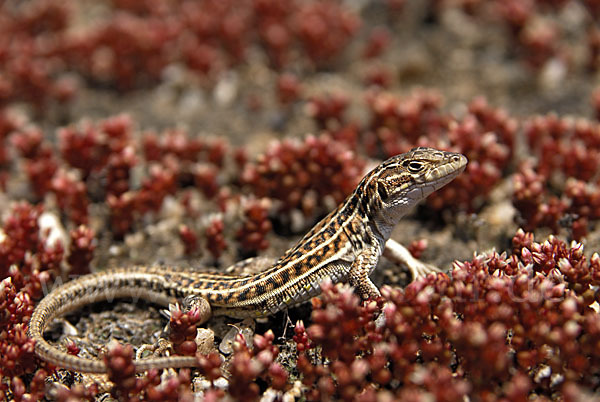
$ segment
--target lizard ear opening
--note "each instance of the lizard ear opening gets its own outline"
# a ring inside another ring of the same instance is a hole
[[[381,199],[381,200],[385,200],[388,196],[388,194],[387,190],[383,184],[379,183],[377,187],[377,191]]]

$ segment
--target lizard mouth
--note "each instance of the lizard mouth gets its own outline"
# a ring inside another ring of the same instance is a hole
[[[408,197],[414,200],[421,200],[425,198],[430,194],[444,186],[456,178],[459,174],[463,172],[468,162],[467,158],[461,154],[454,154],[449,158],[448,162],[432,169],[425,173],[421,178],[421,182],[408,195]]]
[[[435,191],[451,181],[464,171],[468,162],[467,158],[461,154],[454,154],[449,159],[447,163],[445,163],[426,172],[423,178],[425,187],[432,187]]]

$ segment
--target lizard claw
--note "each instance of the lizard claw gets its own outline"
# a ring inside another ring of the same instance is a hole
[[[424,263],[420,261],[415,259],[411,265],[407,265],[413,277],[413,281],[419,278],[425,278],[428,274],[433,273],[438,273],[442,272],[440,269],[432,265]]]

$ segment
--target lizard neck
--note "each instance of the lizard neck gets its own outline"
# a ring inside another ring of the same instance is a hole
[[[378,188],[378,183],[371,178],[377,175],[377,169],[364,178],[347,201],[346,203],[356,207],[357,218],[362,222],[364,226],[370,228],[370,230],[380,243],[382,247],[389,238],[394,228],[404,216],[412,210],[416,202],[396,203],[387,203],[383,201]]]

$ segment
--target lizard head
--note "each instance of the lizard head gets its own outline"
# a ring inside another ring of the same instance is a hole
[[[413,149],[406,153],[392,157],[384,162],[371,173],[372,177],[367,186],[367,190],[371,193],[371,197],[375,197],[379,199],[383,214],[398,219],[407,212],[413,206],[433,192],[447,184],[460,174],[465,168],[467,164],[467,159],[464,155],[453,152],[442,151],[431,148],[420,147]]]

